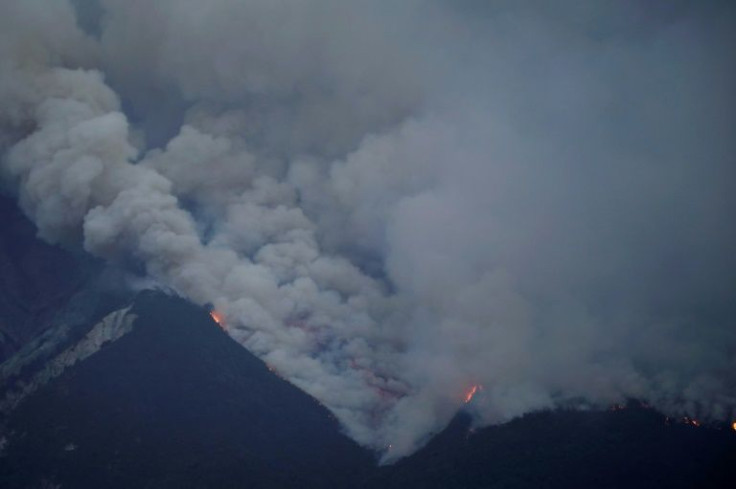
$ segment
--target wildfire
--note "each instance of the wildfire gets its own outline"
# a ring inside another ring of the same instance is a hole
[[[211,317],[220,327],[224,329],[224,318],[223,314],[215,310],[213,310],[209,313]]]
[[[684,424],[693,426],[698,427],[702,424],[696,419],[686,416],[681,419],[681,420]]]
[[[472,386],[465,392],[463,402],[467,404],[471,401],[478,391],[482,389],[482,388],[483,387],[478,384],[476,384]]]

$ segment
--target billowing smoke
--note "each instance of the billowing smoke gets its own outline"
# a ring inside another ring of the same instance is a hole
[[[334,412],[350,436],[392,459],[414,451],[458,410],[470,385],[484,386],[469,406],[479,424],[502,422],[534,409],[641,398],[668,412],[718,418],[731,416],[736,405],[736,270],[734,94],[734,12],[727,2],[555,2],[394,1],[132,0],[4,0],[0,6],[0,140],[3,184],[37,225],[42,238],[119,262],[200,304],[211,303],[225,315],[230,335]]]

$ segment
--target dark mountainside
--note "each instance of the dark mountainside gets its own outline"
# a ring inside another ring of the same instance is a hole
[[[4,487],[30,487],[45,479],[70,487],[242,487],[245,481],[249,487],[347,487],[348,481],[361,480],[372,466],[372,456],[342,434],[335,419],[313,399],[269,371],[264,364],[229,338],[209,317],[206,311],[182,300],[153,293],[141,294],[131,312],[139,316],[132,332],[71,369],[16,411],[8,422],[8,453],[3,463]]]
[[[421,451],[391,467],[381,469],[375,479],[376,487],[393,488],[612,488],[736,488],[736,435],[726,426],[703,428],[669,422],[661,414],[632,402],[629,408],[616,411],[559,411],[534,413],[501,425],[478,430],[471,429],[469,416],[461,414]]]
[[[501,426],[471,430],[468,416],[462,413],[422,450],[390,467],[377,467],[375,455],[363,449],[342,434],[337,422],[323,406],[279,377],[219,329],[204,310],[181,299],[150,291],[137,296],[129,313],[137,316],[131,331],[70,368],[30,396],[0,422],[0,488],[296,488],[558,488],[736,487],[736,433],[726,427],[697,427],[667,422],[661,414],[635,405],[619,411],[560,411],[531,414]],[[40,244],[26,221],[4,208],[5,215],[16,216],[3,222],[2,244],[3,282],[1,312],[5,330],[22,339],[27,350],[35,345],[32,334],[50,334],[66,322],[78,324],[58,344],[50,342],[57,352],[78,340],[103,315],[121,306],[120,301],[95,292],[95,262],[85,263],[67,252]],[[22,292],[14,293],[13,283],[24,283]],[[87,296],[95,306],[82,307]]]
[[[0,361],[4,360],[48,326],[54,315],[84,283],[88,271],[69,254],[58,248],[47,245],[35,238],[35,228],[23,216],[12,201],[0,196],[0,281]]]
[[[127,301],[130,294],[117,287],[111,287],[107,276],[102,277],[104,270],[102,263],[79,251],[75,253],[56,246],[51,246],[36,238],[36,229],[19,210],[13,200],[0,195],[0,364],[33,340],[39,341],[43,334],[54,328],[61,329],[55,336],[76,336],[78,329],[84,330],[93,321]]]

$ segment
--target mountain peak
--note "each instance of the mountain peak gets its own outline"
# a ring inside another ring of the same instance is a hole
[[[213,322],[207,311],[182,299],[157,292],[140,293],[129,312],[136,317],[132,330],[72,367],[28,399],[10,415],[5,431],[5,456],[0,464],[0,478],[7,481],[6,487],[32,487],[44,480],[70,487],[134,487],[141,480],[150,481],[150,487],[242,487],[243,481],[256,481],[251,487],[335,487],[370,469],[374,456],[343,435],[335,418],[315,400],[268,370],[265,364],[236,343]]]

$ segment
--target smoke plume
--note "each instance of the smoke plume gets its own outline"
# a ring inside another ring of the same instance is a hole
[[[449,421],[473,384],[483,386],[468,407],[480,425],[502,422],[529,411],[563,405],[605,404],[638,397],[667,412],[726,419],[736,408],[736,271],[734,95],[734,12],[727,2],[556,2],[554,9],[543,2],[360,1],[182,0],[4,0],[0,6],[0,177],[44,239],[115,261],[200,304],[211,303],[225,316],[228,333],[287,379],[318,399],[335,414],[351,437],[392,459],[411,453]]]

